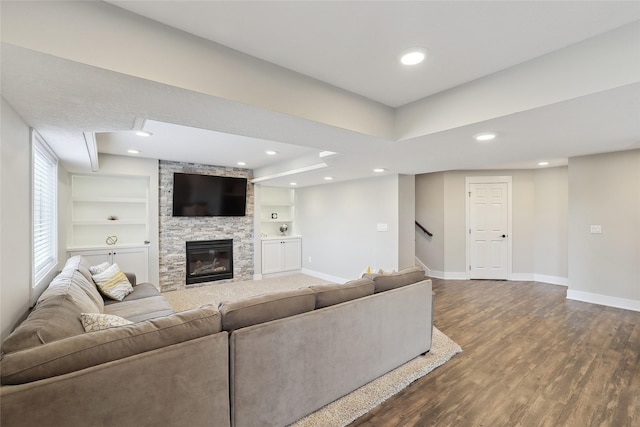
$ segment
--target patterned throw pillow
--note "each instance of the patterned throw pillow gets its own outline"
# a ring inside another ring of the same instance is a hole
[[[98,331],[113,327],[128,325],[134,323],[119,316],[99,313],[81,313],[81,319],[83,327],[86,332]]]
[[[106,261],[102,263],[94,266],[90,266],[89,268],[91,275],[98,274],[104,271],[112,264]]]
[[[124,273],[119,269],[118,265],[114,263],[105,270],[97,274],[91,275],[101,293],[110,298],[116,300],[121,301],[134,290],[131,284]]]

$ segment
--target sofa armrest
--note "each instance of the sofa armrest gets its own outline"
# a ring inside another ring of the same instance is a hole
[[[125,274],[132,286],[136,286],[137,282],[136,274],[134,273],[129,272],[125,272]]]
[[[0,425],[29,427],[54,426],[77,427],[93,426],[112,427],[165,426],[229,426],[228,333],[221,332],[159,349],[131,356],[63,375],[24,384],[0,387]]]

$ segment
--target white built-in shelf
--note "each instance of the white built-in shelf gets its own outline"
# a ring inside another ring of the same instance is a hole
[[[76,174],[71,176],[71,220],[68,241],[68,247],[100,247],[104,245],[108,236],[117,236],[118,245],[142,245],[149,240],[149,177],[144,176],[95,174]],[[114,216],[118,219],[108,219]]]

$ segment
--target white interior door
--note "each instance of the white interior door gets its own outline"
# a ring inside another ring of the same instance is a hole
[[[468,221],[469,225],[467,245],[468,249],[469,279],[483,279],[504,280],[508,279],[510,271],[509,218],[509,182],[482,182],[476,183],[468,182]]]

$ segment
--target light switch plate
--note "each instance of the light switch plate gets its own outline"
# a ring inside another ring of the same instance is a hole
[[[377,231],[380,232],[387,232],[388,230],[388,224],[384,223],[378,223],[377,226]]]
[[[601,225],[591,225],[590,228],[590,233],[593,234],[600,234],[602,233],[602,229]]]

